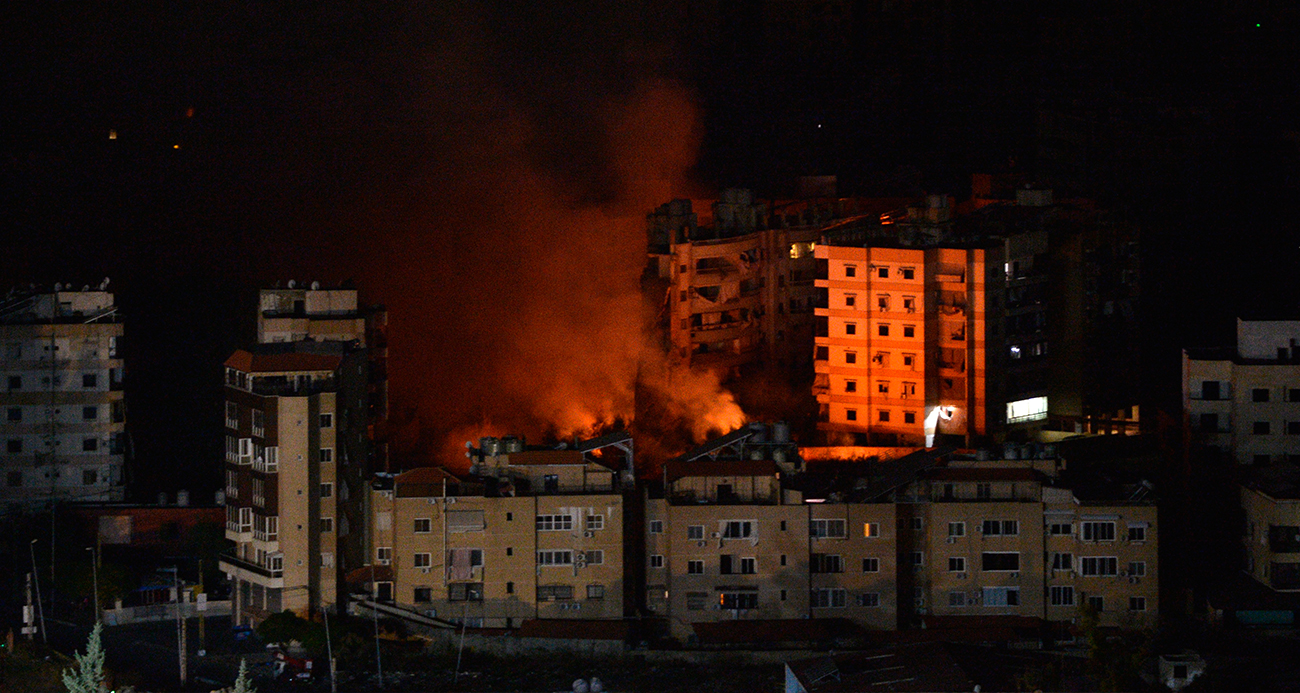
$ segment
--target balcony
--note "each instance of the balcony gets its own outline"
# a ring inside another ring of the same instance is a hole
[[[219,557],[220,566],[223,572],[229,573],[240,572],[251,575],[255,575],[269,580],[282,581],[283,575],[283,570],[274,570],[245,561],[230,554],[224,554]],[[274,586],[269,584],[266,586]]]

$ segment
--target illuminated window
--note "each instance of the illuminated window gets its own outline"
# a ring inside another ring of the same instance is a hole
[[[1006,409],[1007,423],[1013,423],[1046,419],[1048,412],[1048,399],[1044,396],[1039,396],[1006,403]]]
[[[864,523],[863,537],[868,538],[877,538],[881,535],[880,528],[878,523]]]

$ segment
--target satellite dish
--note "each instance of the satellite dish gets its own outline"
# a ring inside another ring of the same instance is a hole
[[[320,282],[318,281],[313,281],[310,286],[311,290],[315,291],[320,289]]]
[[[88,285],[83,285],[82,292],[86,292],[90,290],[90,286]]]
[[[99,291],[106,291],[110,283],[110,277],[105,277],[102,281],[99,286]]]
[[[289,289],[295,289],[296,287],[296,281],[294,280],[289,280],[287,285]]]

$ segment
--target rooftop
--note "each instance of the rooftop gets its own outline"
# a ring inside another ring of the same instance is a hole
[[[335,371],[343,360],[337,355],[302,353],[254,353],[241,349],[232,354],[225,363],[226,367],[246,373],[283,373],[317,371]]]

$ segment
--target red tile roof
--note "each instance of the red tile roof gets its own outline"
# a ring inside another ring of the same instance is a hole
[[[316,371],[335,371],[342,362],[341,356],[324,354],[288,353],[266,354],[254,354],[245,350],[238,350],[225,361],[225,366],[246,373],[270,373]]]
[[[666,474],[668,482],[690,477],[760,476],[774,476],[778,471],[776,464],[769,460],[696,460],[671,462],[666,465]]]

